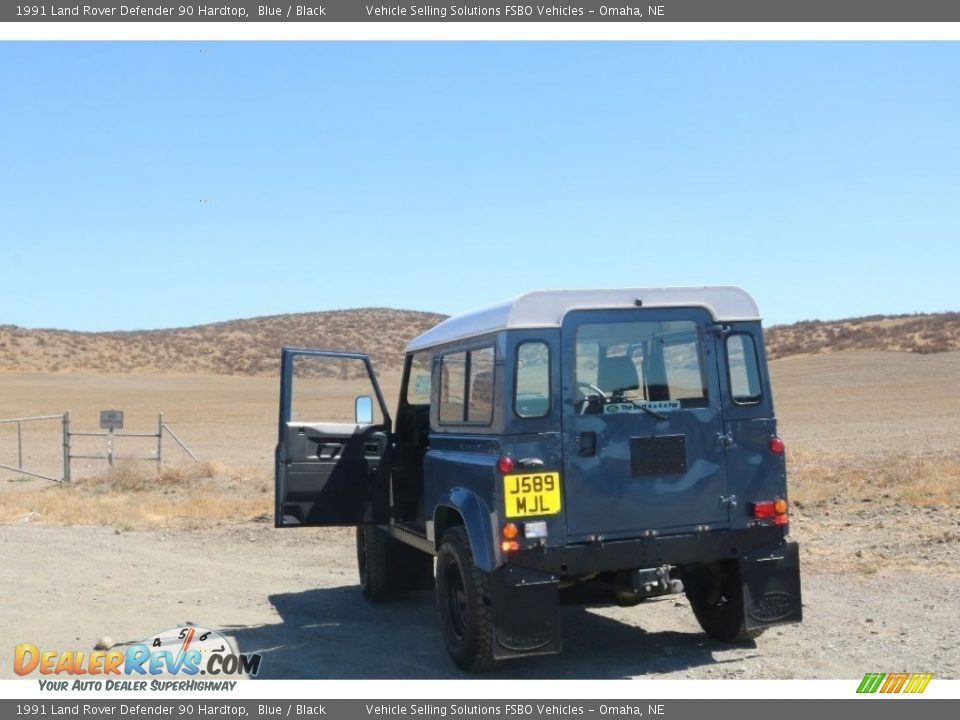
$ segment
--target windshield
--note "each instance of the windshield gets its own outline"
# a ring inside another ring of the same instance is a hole
[[[647,407],[660,411],[706,406],[709,400],[703,361],[700,329],[696,322],[685,320],[659,322],[627,322],[582,324],[576,331],[576,374],[578,411],[612,413]]]

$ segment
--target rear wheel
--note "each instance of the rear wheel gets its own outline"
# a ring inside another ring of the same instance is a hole
[[[760,636],[765,628],[746,630],[744,621],[743,588],[736,565],[731,562],[722,566],[706,569],[695,576],[687,588],[686,594],[698,622],[706,634],[716,640],[729,643],[739,643],[746,642]]]
[[[357,558],[361,589],[370,602],[382,602],[403,592],[429,588],[432,581],[433,569],[433,560],[431,556],[390,537],[386,531],[374,526],[358,526],[356,532]]]
[[[489,601],[489,577],[476,567],[465,528],[459,526],[451,529],[443,537],[437,558],[436,590],[442,633],[447,650],[456,665],[463,670],[475,672],[488,669],[493,666],[493,639],[494,633],[492,613]]]

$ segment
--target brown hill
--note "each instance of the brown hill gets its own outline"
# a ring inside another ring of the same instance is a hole
[[[404,345],[412,338],[446,317],[438,314],[381,308],[357,309],[269,316],[182,328],[146,331],[114,332],[80,332],[46,329],[32,330],[10,325],[0,325],[0,371],[27,372],[192,373],[227,375],[266,375],[279,373],[279,347],[286,345],[346,350],[360,350],[370,354],[376,368],[386,371],[401,368]]]
[[[79,332],[0,325],[0,372],[195,373],[225,375],[270,375],[278,373],[279,348],[284,344],[370,352],[376,367],[385,372],[401,368],[403,348],[408,340],[445,318],[439,314],[379,308],[367,308],[259,317],[184,328],[123,332]],[[805,321],[766,329],[767,350],[771,359],[843,350],[875,350],[929,353],[960,349],[960,312],[923,315],[873,316],[835,321]]]
[[[772,359],[796,355],[806,355],[845,350],[898,351],[925,354],[960,350],[960,311],[945,313],[900,315],[890,316],[876,315],[833,321],[808,320],[788,325],[773,326],[765,330],[765,339],[768,356]]]

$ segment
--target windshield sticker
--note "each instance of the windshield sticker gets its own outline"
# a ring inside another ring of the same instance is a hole
[[[644,409],[661,412],[679,410],[681,409],[681,404],[679,400],[671,400],[667,401],[640,401],[611,403],[604,407],[604,414],[623,413],[633,413],[644,412]]]

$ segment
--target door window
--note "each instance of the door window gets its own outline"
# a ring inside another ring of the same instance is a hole
[[[430,351],[422,351],[412,356],[406,392],[406,401],[412,405],[429,405],[431,398],[431,366],[432,356]]]
[[[327,422],[354,423],[356,415],[356,399],[360,396],[376,397],[365,362],[357,358],[346,358],[310,355],[294,355],[293,362],[290,420],[295,423],[322,423]],[[373,424],[383,424],[383,416],[378,402],[373,401]]]

